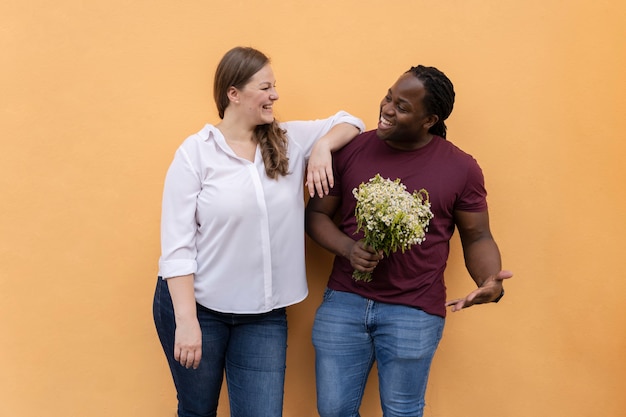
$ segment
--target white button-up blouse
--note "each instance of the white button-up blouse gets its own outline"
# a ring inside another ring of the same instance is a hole
[[[159,275],[165,279],[194,273],[195,296],[198,303],[215,311],[246,314],[261,313],[300,302],[308,295],[305,270],[304,227],[304,199],[303,186],[306,162],[316,141],[337,124],[347,122],[362,130],[366,129],[361,120],[342,111],[327,119],[287,122],[280,125],[287,131],[288,141],[289,175],[271,179],[267,177],[259,146],[253,162],[238,157],[231,149],[218,129],[208,124],[199,132],[187,138],[177,150],[166,177],[163,196],[161,227],[161,256],[159,260]]]

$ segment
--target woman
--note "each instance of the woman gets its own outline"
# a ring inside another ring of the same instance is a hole
[[[274,119],[273,104],[278,99],[274,75],[267,57],[255,49],[238,47],[225,54],[215,71],[214,96],[221,121],[215,126],[207,125],[199,132],[187,138],[179,148],[168,171],[164,187],[159,275],[154,301],[155,324],[173,376],[178,396],[178,417],[215,416],[224,371],[226,375],[232,417],[273,417],[282,415],[287,333],[286,307],[302,301],[307,294],[304,259],[304,206],[302,191],[306,161],[310,157],[307,184],[310,193],[326,194],[333,183],[330,152],[340,148],[365,128],[360,120],[342,111],[325,120],[279,123]]]

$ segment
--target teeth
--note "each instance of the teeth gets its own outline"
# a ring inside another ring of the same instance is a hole
[[[381,116],[380,121],[383,124],[387,126],[392,126],[392,123],[387,120]]]
[[[272,109],[273,106],[271,105],[264,105],[263,108],[266,109]]]

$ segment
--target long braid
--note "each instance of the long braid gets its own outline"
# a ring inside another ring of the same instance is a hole
[[[422,65],[418,65],[417,67],[413,67],[408,71],[414,74],[424,85],[426,92],[423,101],[426,110],[431,114],[438,115],[439,121],[429,129],[429,133],[446,138],[447,128],[444,122],[449,116],[453,110],[455,95],[453,84],[444,73],[434,67],[426,67]]]
[[[255,128],[254,136],[260,145],[266,172],[269,178],[275,179],[280,175],[284,176],[288,174],[289,162],[287,155],[288,141],[286,135],[286,131],[282,129],[275,120],[270,124],[260,125]]]

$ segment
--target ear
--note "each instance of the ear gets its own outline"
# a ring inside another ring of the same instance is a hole
[[[423,125],[423,126],[425,129],[427,131],[438,122],[439,118],[437,115],[433,114],[430,114],[426,119]]]
[[[233,86],[232,86],[228,88],[227,92],[227,96],[231,102],[235,102],[235,103],[239,102],[239,91]]]

